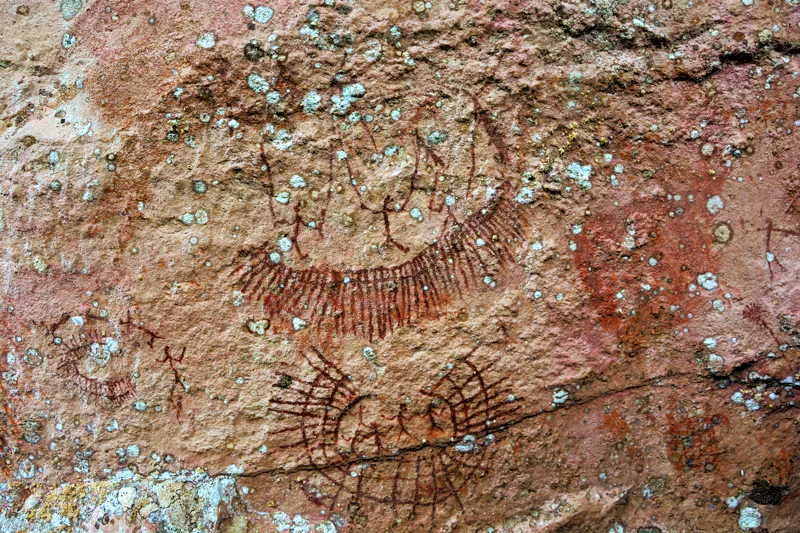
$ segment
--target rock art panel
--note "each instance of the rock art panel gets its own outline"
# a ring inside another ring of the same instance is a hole
[[[304,449],[307,463],[293,467],[299,471],[308,470],[314,474],[305,483],[307,494],[313,501],[327,504],[330,513],[336,509],[339,498],[348,500],[348,510],[357,515],[362,505],[384,506],[395,515],[404,511],[411,520],[418,514],[425,514],[435,521],[437,508],[452,498],[462,507],[459,491],[476,477],[488,475],[487,448],[496,440],[495,429],[502,433],[518,411],[517,398],[502,387],[503,379],[488,381],[484,375],[492,363],[480,366],[471,360],[472,353],[460,358],[445,369],[432,385],[419,390],[424,408],[415,406],[411,397],[400,404],[394,417],[388,418],[381,413],[391,409],[379,404],[381,399],[377,394],[360,392],[351,380],[315,349],[311,347],[308,364],[317,372],[312,381],[306,381],[283,374],[275,386],[285,392],[270,400],[271,410],[286,417],[288,426],[272,433],[279,436],[290,435],[290,442],[280,447],[300,447]]]
[[[626,0],[416,1],[328,0],[263,4],[244,1],[11,0],[0,2],[0,288],[0,531],[365,532],[793,532],[800,517],[800,418],[798,412],[800,333],[800,182],[796,136],[800,122],[800,6],[795,0],[653,1]]]

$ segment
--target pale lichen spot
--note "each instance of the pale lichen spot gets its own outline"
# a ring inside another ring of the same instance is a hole
[[[196,43],[197,46],[203,49],[209,50],[214,48],[216,44],[216,35],[212,32],[206,32],[201,34],[197,40]]]

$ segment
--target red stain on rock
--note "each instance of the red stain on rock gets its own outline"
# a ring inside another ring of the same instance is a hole
[[[648,195],[638,196],[628,204],[593,213],[592,222],[576,240],[578,245],[574,260],[586,288],[590,293],[590,303],[597,313],[602,327],[616,334],[625,349],[635,351],[639,343],[649,343],[653,338],[686,321],[689,314],[705,301],[689,294],[689,286],[697,283],[697,275],[716,270],[716,262],[711,248],[712,238],[710,227],[712,222],[701,199],[718,192],[723,180],[710,180],[705,176],[695,176],[700,187],[691,187],[684,173],[684,195],[693,194],[699,199],[679,216],[675,216],[676,207],[663,193],[654,198]],[[677,182],[671,186],[673,191],[678,191]],[[674,176],[681,176],[680,170],[676,169]],[[692,175],[697,171],[685,168]]]
[[[603,415],[603,425],[617,441],[624,439],[628,435],[629,429],[628,425],[622,413],[618,410],[613,411]]]
[[[700,469],[710,470],[714,468],[724,450],[720,446],[720,426],[729,424],[728,418],[724,415],[715,415],[700,417],[693,417],[677,413],[667,413],[666,418],[668,434],[667,441],[667,458],[676,470],[681,472],[689,470]]]

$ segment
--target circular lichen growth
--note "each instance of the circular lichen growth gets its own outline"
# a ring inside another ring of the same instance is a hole
[[[60,7],[61,12],[64,19],[68,21],[75,17],[78,13],[82,7],[82,0],[62,0]]]
[[[725,222],[717,224],[714,228],[713,233],[714,242],[721,244],[726,244],[732,240],[733,236],[733,231],[731,225]]]

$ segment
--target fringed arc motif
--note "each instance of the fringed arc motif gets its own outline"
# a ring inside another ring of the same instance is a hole
[[[130,377],[127,376],[118,378],[100,379],[92,378],[81,373],[77,369],[72,368],[73,380],[80,391],[95,398],[103,398],[113,403],[118,403],[135,396],[136,392],[135,385]]]
[[[242,292],[255,301],[261,301],[272,323],[284,330],[320,328],[337,335],[354,334],[370,339],[383,338],[399,327],[407,326],[422,318],[436,318],[453,298],[495,283],[494,277],[514,261],[514,250],[523,239],[527,223],[523,205],[497,194],[489,203],[460,223],[454,221],[437,241],[428,246],[412,258],[398,265],[349,270],[331,270],[313,267],[299,270],[282,263],[273,263],[267,251],[261,250],[252,254],[250,262],[236,271]]]
[[[77,335],[72,335],[64,341],[65,350],[59,360],[57,369],[71,380],[77,390],[95,400],[105,400],[116,405],[136,395],[136,386],[131,376],[127,375],[104,377],[93,377],[83,372],[80,367],[80,361],[87,356],[90,345],[95,342],[103,342],[100,340],[108,335],[104,330],[91,328],[86,331],[86,336],[82,338]],[[91,321],[99,320],[95,317],[90,315],[86,318]],[[51,328],[51,332],[57,325]]]

